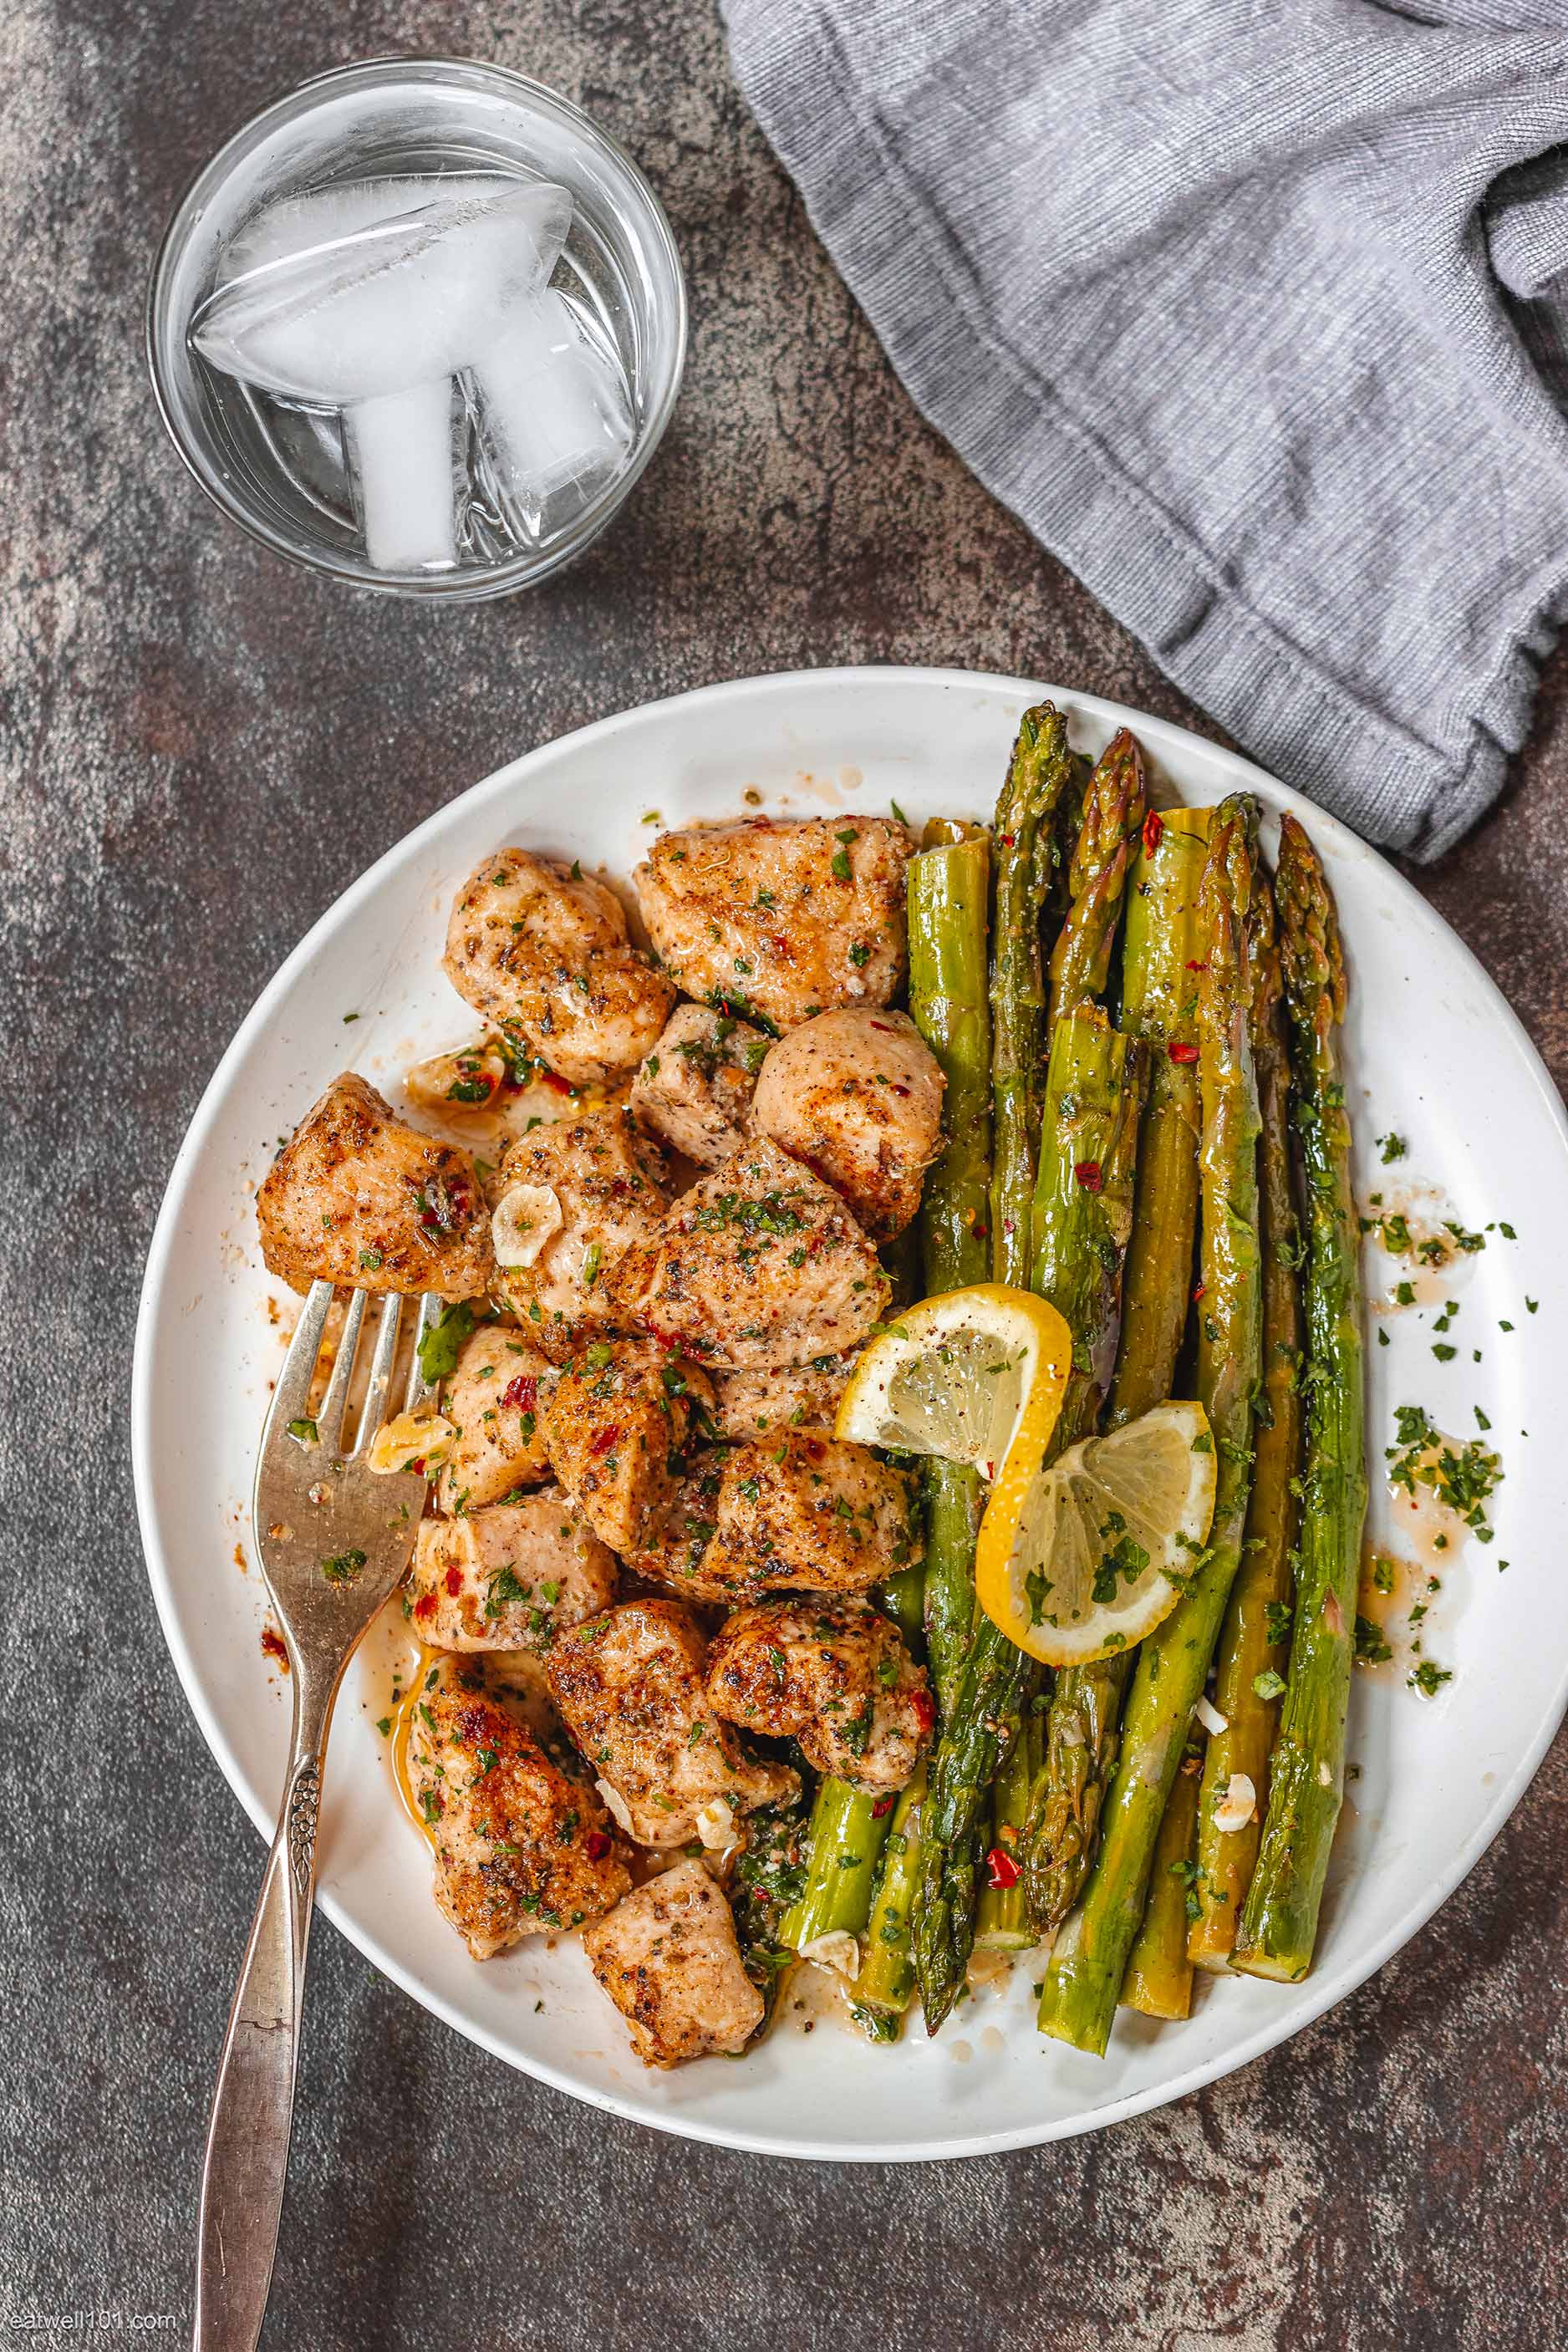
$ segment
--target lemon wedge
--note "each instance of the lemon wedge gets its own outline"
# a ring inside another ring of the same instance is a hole
[[[1083,1664],[1132,1645],[1148,1635],[1174,1609],[1201,1557],[1213,1518],[1216,1460],[1207,1416],[1197,1402],[1169,1402],[1116,1430],[1072,1446],[1047,1467],[1020,1452],[1006,1458],[982,1521],[976,1554],[976,1591],[983,1609],[1016,1646],[1053,1667]]]
[[[910,1308],[866,1347],[839,1405],[835,1434],[839,1439],[971,1465],[989,1481],[1015,1456],[1037,1469],[1056,1425],[1071,1364],[1071,1333],[1060,1314],[1040,1297],[1008,1286],[984,1284],[931,1297]]]

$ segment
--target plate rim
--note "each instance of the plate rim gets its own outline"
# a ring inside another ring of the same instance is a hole
[[[158,1622],[184,1698],[224,1778],[265,1843],[271,1843],[273,1815],[263,1796],[252,1791],[217,1718],[206,1703],[182,1622],[153,1505],[153,1416],[148,1365],[184,1192],[201,1158],[230,1076],[324,934],[348,921],[390,865],[408,858],[459,809],[503,793],[556,754],[607,740],[654,717],[687,708],[902,678],[912,684],[1058,702],[1118,724],[1178,737],[1230,763],[1239,779],[1254,779],[1269,803],[1304,812],[1317,832],[1376,861],[1401,912],[1412,909],[1441,926],[1532,1081],[1568,1160],[1568,1109],[1525,1025],[1472,949],[1392,862],[1337,818],[1239,752],[1173,720],[1078,688],[952,666],[886,663],[797,667],[716,681],[627,707],[533,745],[443,803],[384,850],[326,906],[271,974],[235,1031],[203,1090],[171,1165],[144,1263],[132,1349],[131,1454],[138,1528]],[[1422,1885],[1409,1908],[1365,1950],[1298,1988],[1287,2018],[1260,2024],[1232,2048],[1084,2114],[1028,2126],[910,2141],[837,2145],[654,2108],[576,2080],[549,2060],[509,2045],[416,1979],[328,1890],[318,1888],[316,1904],[356,1950],[428,2013],[505,2064],[590,2106],[679,2138],[794,2161],[846,2164],[934,2162],[1011,2152],[1092,2133],[1173,2103],[1248,2064],[1300,2033],[1358,1990],[1425,1927],[1474,1869],[1520,1805],[1568,1712],[1568,1654],[1535,1737],[1497,1787],[1478,1827],[1442,1869]]]

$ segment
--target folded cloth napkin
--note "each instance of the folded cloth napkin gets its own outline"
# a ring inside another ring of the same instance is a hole
[[[1352,0],[722,0],[741,85],[914,400],[985,482],[1258,760],[1379,842],[1427,860],[1447,848],[1492,799],[1527,729],[1539,669],[1568,597],[1568,30],[1566,0],[1414,0],[1407,9]]]

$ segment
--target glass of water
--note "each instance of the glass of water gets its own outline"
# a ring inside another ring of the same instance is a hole
[[[390,58],[328,72],[270,106],[231,139],[198,176],[174,215],[154,268],[148,309],[149,362],[161,411],[180,454],[205,491],[240,527],[280,554],[363,587],[467,601],[507,593],[542,579],[580,552],[610,521],[653,455],[679,394],[688,329],[683,274],[668,223],[653,190],[625,152],[573,103],[518,73],[477,62]],[[473,363],[460,336],[452,343],[450,380],[345,408],[340,377],[359,366],[375,389],[386,373],[380,349],[339,348],[334,320],[363,339],[384,319],[394,356],[414,341],[396,305],[451,300],[439,269],[456,246],[419,226],[469,217],[531,218],[562,199],[524,200],[513,192],[534,185],[565,192],[571,216],[558,259],[544,247],[549,332],[508,333],[489,334]],[[246,378],[218,358],[235,340],[212,330],[227,318],[279,308],[273,281],[298,282],[302,268],[310,278],[318,377]],[[570,441],[585,400],[603,430],[592,464],[554,464],[530,486],[526,457],[542,434],[555,457]],[[322,310],[321,289],[361,290],[380,271],[392,305]],[[450,431],[451,512],[431,474],[444,456],[430,436]],[[519,464],[502,429],[510,416],[525,454]],[[377,534],[377,510],[405,527]]]

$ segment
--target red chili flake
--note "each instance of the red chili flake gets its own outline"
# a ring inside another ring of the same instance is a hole
[[[723,1018],[733,1018],[731,1004],[729,1000],[720,996],[715,1002],[715,1008]]]
[[[1142,829],[1142,843],[1145,853],[1151,856],[1159,848],[1164,829],[1163,818],[1157,810],[1150,809],[1146,815]]]
[[[998,1844],[990,1850],[986,1857],[989,1885],[994,1889],[1002,1890],[1012,1887],[1021,1875],[1019,1864]]]
[[[879,1819],[885,1816],[891,1809],[895,1801],[893,1794],[888,1794],[878,1800],[873,1805],[871,1811],[873,1818]]]
[[[1199,1057],[1199,1049],[1195,1045],[1173,1041],[1168,1046],[1168,1057],[1173,1064],[1188,1065],[1196,1063]]]
[[[1075,1163],[1074,1173],[1076,1182],[1089,1192],[1098,1194],[1102,1189],[1103,1181],[1101,1164],[1097,1160],[1091,1160]]]
[[[424,1475],[426,1471],[426,1458],[422,1456],[413,1457],[408,1466],[413,1474],[418,1475]]]
[[[875,1032],[890,1035],[899,1034],[889,1024],[872,1021],[868,1024]]]
[[[591,1456],[601,1456],[610,1452],[623,1433],[620,1424],[612,1424],[598,1433],[592,1442],[589,1450]]]
[[[908,1097],[911,1090],[905,1085],[896,1082],[891,1084],[890,1090],[893,1094],[901,1097]]]
[[[1185,970],[1195,972],[1201,972],[1209,970],[1208,961],[1201,960],[1189,960],[1184,966]]]
[[[434,1207],[426,1206],[419,1212],[418,1223],[424,1227],[433,1227],[438,1223],[437,1214]]]
[[[989,1228],[986,1224],[977,1222],[973,1226],[973,1237],[979,1241],[988,1237]]]
[[[535,1409],[537,1399],[538,1382],[537,1376],[519,1375],[502,1391],[500,1401],[503,1407],[528,1412]]]
[[[1004,1220],[1004,1232],[1006,1236],[1012,1236],[1016,1230],[1015,1221],[1010,1217]]]
[[[413,1615],[416,1620],[423,1621],[434,1613],[437,1604],[435,1595],[424,1594],[414,1603]]]
[[[459,1569],[455,1566],[447,1568],[444,1580],[447,1592],[455,1598],[460,1592],[462,1580]]]
[[[910,1694],[910,1706],[920,1731],[922,1735],[931,1731],[935,1722],[935,1706],[928,1692],[921,1690],[917,1690]]]
[[[815,1461],[819,1461],[825,1457],[825,1448],[818,1440],[808,1438],[805,1442],[805,1450],[809,1457]]]
[[[781,957],[787,956],[789,949],[788,940],[783,935],[772,935],[770,942],[775,953]]]
[[[599,1861],[611,1852],[612,1840],[604,1831],[594,1830],[588,1832],[584,1841],[584,1850],[589,1861]]]
[[[542,1083],[552,1090],[563,1095],[570,1096],[574,1094],[575,1090],[572,1084],[552,1070],[545,1069],[540,1075]]]
[[[1000,837],[1002,845],[1010,848],[1016,845],[1016,836],[1010,834],[1005,834]]]
[[[1192,1302],[1195,1305],[1205,1295],[1205,1286],[1200,1281],[1194,1288],[1192,1292]]]

